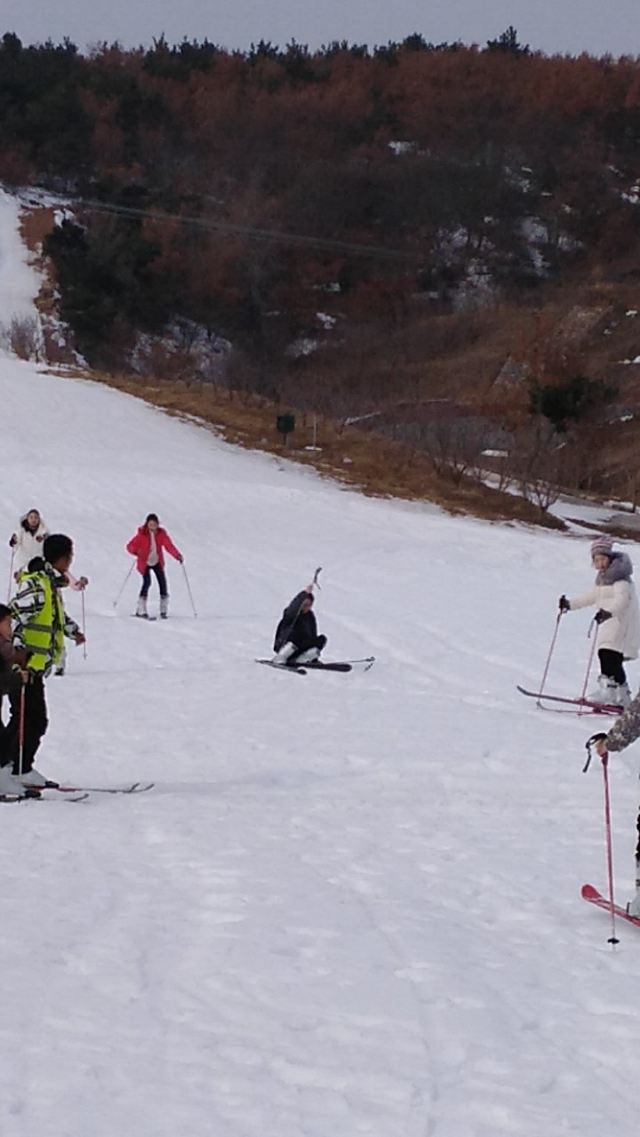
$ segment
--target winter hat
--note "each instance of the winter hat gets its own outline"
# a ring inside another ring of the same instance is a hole
[[[596,537],[591,545],[591,555],[592,559],[597,555],[604,555],[610,558],[613,556],[613,538],[603,534]]]

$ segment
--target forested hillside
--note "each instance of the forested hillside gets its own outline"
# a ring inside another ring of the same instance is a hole
[[[640,354],[626,313],[640,306],[637,257],[640,223],[640,63],[634,59],[547,57],[533,53],[509,30],[483,48],[428,43],[419,35],[377,48],[336,42],[314,53],[293,42],[283,50],[263,41],[246,53],[230,52],[206,41],[128,51],[104,44],[85,57],[69,42],[28,47],[7,33],[0,44],[0,178],[9,186],[40,185],[63,196],[74,208],[44,241],[60,291],[60,312],[73,331],[76,346],[93,367],[221,380],[296,406],[344,419],[373,415],[373,423],[432,452],[434,463],[464,472],[491,446],[527,457],[514,472],[533,483],[540,477],[539,457],[554,451],[559,483],[585,487],[620,483],[620,462],[583,468],[584,430],[606,429],[595,449],[612,449],[608,419],[632,408],[636,383],[620,363]],[[454,409],[455,435],[448,416],[434,420],[429,403],[444,400]],[[168,334],[182,351],[165,352]]]

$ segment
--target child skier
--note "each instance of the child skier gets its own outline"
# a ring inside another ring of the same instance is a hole
[[[636,659],[640,648],[640,612],[636,592],[631,579],[633,571],[631,560],[626,553],[613,550],[613,540],[604,534],[596,538],[591,545],[591,559],[597,573],[594,587],[583,595],[573,599],[567,599],[564,595],[560,597],[559,606],[562,612],[596,605],[595,620],[598,626],[597,639],[600,673],[596,688],[587,696],[591,701],[623,706],[627,706],[631,697],[623,664],[624,660]]]
[[[76,623],[66,615],[58,589],[59,578],[68,572],[73,558],[72,540],[64,534],[48,535],[43,542],[43,557],[34,558],[21,577],[18,591],[10,605],[14,621],[13,643],[24,659],[29,680],[24,687],[24,714],[22,747],[20,741],[21,693],[10,692],[11,709],[9,751],[13,764],[13,772],[26,787],[43,787],[48,781],[32,764],[48,723],[44,680],[60,660],[65,637],[72,638],[78,646],[85,642],[85,637]]]
[[[9,545],[14,551],[14,580],[18,580],[21,572],[26,568],[32,558],[42,556],[42,544],[48,533],[45,523],[37,509],[31,509],[21,517],[17,531],[10,538]]]
[[[126,546],[127,551],[137,557],[136,568],[143,578],[135,616],[148,618],[147,605],[147,598],[151,582],[151,571],[155,574],[160,592],[160,614],[163,619],[168,618],[168,602],[169,598],[164,567],[164,549],[182,565],[184,559],[182,554],[175,546],[166,530],[160,526],[158,516],[154,513],[150,513],[143,524]]]
[[[316,619],[312,609],[314,601],[313,586],[309,584],[305,590],[297,594],[284,610],[275,634],[274,645],[275,656],[272,662],[284,666],[295,666],[317,661],[327,642],[327,636],[318,635]]]

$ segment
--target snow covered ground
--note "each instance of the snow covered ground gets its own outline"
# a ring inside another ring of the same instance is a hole
[[[41,278],[38,272],[29,262],[28,252],[21,239],[19,228],[19,219],[20,209],[18,201],[11,195],[0,188],[0,319],[5,327],[9,326],[14,318],[36,317],[37,313],[34,302],[40,288]]]
[[[625,925],[615,952],[607,945],[609,920],[578,897],[583,881],[606,886],[599,765],[582,775],[584,739],[601,721],[541,712],[515,692],[516,682],[538,683],[554,625],[558,594],[580,591],[592,580],[587,539],[450,518],[427,506],[368,500],[275,458],[233,449],[213,434],[97,384],[39,374],[28,364],[0,360],[4,428],[0,533],[7,541],[19,513],[36,505],[52,528],[74,536],[77,571],[87,574],[88,658],[71,645],[68,675],[48,682],[51,721],[38,764],[47,774],[87,785],[153,779],[157,787],[147,795],[0,806],[2,1013],[0,1017],[0,1133],[5,1137],[540,1137],[544,1134],[636,1137],[639,1021],[635,1006],[640,937]],[[269,651],[279,611],[322,564],[317,611],[329,658],[377,655],[368,674],[282,674],[252,662]],[[149,510],[156,510],[183,552],[199,616],[193,619],[181,567],[170,561],[171,619],[166,623],[131,620],[138,585],[133,572],[116,609],[113,602],[131,564],[123,546]],[[632,888],[637,755],[630,751],[611,767],[619,899]],[[586,612],[564,618],[549,686],[577,694],[588,655]],[[79,618],[80,597],[70,595],[68,609]]]

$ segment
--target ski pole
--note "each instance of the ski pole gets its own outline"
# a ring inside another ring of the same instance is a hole
[[[9,603],[11,595],[13,582],[13,569],[15,550],[12,546],[11,552],[10,565],[8,586],[7,597],[7,604]]]
[[[580,698],[581,701],[585,699],[595,652],[597,636],[593,638],[590,650],[586,672]],[[590,639],[595,619],[590,622],[588,637]],[[584,713],[583,707],[581,706],[578,711],[579,716]]]
[[[608,773],[608,752],[605,748],[604,754],[600,755],[602,763],[604,786],[605,829],[610,912],[611,918],[611,935],[607,942],[615,946],[619,941],[616,935],[616,922],[614,892],[612,834],[610,796]],[[595,740],[602,740],[607,736],[601,734],[592,736],[586,744],[588,756],[583,772],[587,772],[591,759],[591,747]]]
[[[314,586],[321,590],[321,587],[319,583],[319,575],[322,570],[322,566],[316,568],[312,582],[312,586]]]
[[[85,638],[83,644],[83,659],[87,660],[86,635],[86,621],[85,598],[85,592],[83,588],[81,595],[82,621],[82,633]]]
[[[551,660],[555,647],[561,619],[563,614],[562,607],[558,613],[556,618],[554,631],[545,666],[541,682],[539,688],[539,697],[537,701],[537,706],[541,708],[541,697],[545,687]]]
[[[191,589],[184,561],[181,561],[186,584],[189,596],[194,618],[197,618],[197,612],[195,606]]]
[[[124,581],[113,603],[114,608],[116,607],[127,583],[134,566],[132,562]]]
[[[18,748],[19,752],[18,757],[18,777],[22,778],[24,759],[24,746],[25,724],[25,706],[26,702],[25,683],[23,682],[21,687],[19,709],[18,742]]]

